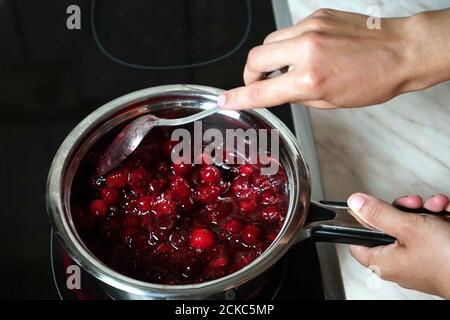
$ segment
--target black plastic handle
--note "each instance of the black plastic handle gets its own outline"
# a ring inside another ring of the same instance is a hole
[[[318,203],[311,202],[305,227],[309,232],[309,237],[313,240],[319,242],[330,242],[352,244],[362,245],[371,247],[390,244],[395,242],[395,238],[380,231],[365,227],[358,222],[348,211],[347,202],[325,201],[321,201]],[[411,213],[436,215],[449,217],[450,213],[445,211],[441,212],[434,212],[424,209],[411,209],[401,207],[400,210]]]

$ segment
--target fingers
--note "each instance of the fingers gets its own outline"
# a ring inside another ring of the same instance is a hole
[[[325,19],[329,18],[331,14],[334,10],[325,9],[321,9],[312,13],[300,21],[295,25],[291,27],[280,29],[270,34],[265,38],[263,43],[266,44],[294,38],[307,32],[311,32],[321,30],[323,30]]]
[[[436,212],[442,211],[444,210],[449,211],[450,206],[449,199],[446,195],[442,194],[441,194],[434,196],[427,200],[425,202],[423,206],[426,209]]]
[[[350,196],[348,200],[348,204],[352,211],[363,221],[369,225],[388,234],[393,236],[402,241],[410,238],[415,225],[417,216],[399,211],[388,203],[362,193],[357,193]]]
[[[244,71],[244,83],[247,85],[262,79],[264,75],[264,73],[274,71],[293,64],[298,57],[298,54],[295,41],[286,40],[261,46],[254,47],[249,53],[246,65]]]
[[[437,212],[447,210],[445,211],[450,211],[450,201],[448,197],[444,194],[440,194],[432,197],[428,199],[424,202],[422,198],[417,195],[401,197],[394,200],[393,205],[396,206],[401,206],[406,208],[417,209],[423,207],[431,211]]]
[[[365,247],[361,246],[351,245],[349,247],[351,255],[360,263],[365,267],[369,267],[377,273],[378,275],[384,279],[389,279],[393,274],[397,273],[399,266],[398,262],[403,254],[404,250],[398,242],[394,242],[396,243],[385,246],[380,246],[372,248]]]
[[[411,195],[413,196],[409,196],[401,197],[397,198],[393,203],[394,206],[401,206],[406,208],[415,209],[419,208],[423,206],[423,198],[417,195]]]
[[[236,88],[228,91],[218,99],[219,106],[225,109],[234,109],[232,110],[266,107],[273,106],[297,100],[299,92],[298,88],[296,88],[298,81],[294,75],[290,72],[277,77],[256,82],[244,87]]]

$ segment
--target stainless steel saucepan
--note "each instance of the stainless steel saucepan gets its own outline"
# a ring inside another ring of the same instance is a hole
[[[113,270],[96,258],[82,242],[73,224],[70,206],[72,186],[78,167],[88,151],[98,140],[113,129],[130,121],[138,116],[160,110],[169,108],[196,110],[212,108],[216,103],[217,97],[224,91],[216,88],[193,85],[170,85],[145,89],[131,93],[109,102],[92,113],[76,126],[61,145],[54,159],[48,176],[47,193],[47,209],[56,234],[72,258],[83,268],[99,280],[107,293],[113,297],[123,299],[185,299],[224,298],[225,293],[230,289],[247,286],[264,274],[295,242],[308,238],[318,241],[328,241],[361,244],[370,246],[391,243],[395,239],[379,231],[363,227],[348,212],[348,208],[343,203],[317,203],[310,201],[311,184],[309,171],[301,150],[301,144],[286,126],[268,110],[261,109],[238,112],[234,111],[223,111],[203,120],[203,127],[235,128],[242,127],[265,128],[275,128],[279,130],[280,160],[287,172],[289,197],[288,212],[284,224],[278,236],[265,252],[249,265],[234,273],[212,281],[189,285],[167,285],[148,283],[125,276]]]

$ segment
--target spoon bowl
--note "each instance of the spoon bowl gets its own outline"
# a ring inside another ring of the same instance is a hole
[[[101,176],[106,174],[122,163],[140,144],[145,137],[153,128],[161,126],[178,126],[194,122],[202,119],[214,114],[220,110],[220,107],[217,105],[211,108],[186,117],[175,119],[165,119],[157,117],[151,114],[147,114],[139,117],[126,126],[114,139],[112,143],[108,147],[103,155],[100,159],[97,165],[97,174]]]

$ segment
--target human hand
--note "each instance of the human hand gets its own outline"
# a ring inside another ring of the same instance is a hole
[[[244,72],[244,81],[246,86],[229,90],[219,98],[219,105],[226,109],[242,109],[274,106],[289,102],[320,108],[353,107],[360,107],[384,102],[404,92],[422,89],[450,78],[450,42],[444,40],[446,32],[450,37],[450,11],[446,10],[403,18],[387,18],[381,20],[381,29],[368,29],[367,24],[368,16],[322,8],[304,19],[294,26],[276,31],[268,35],[261,46],[253,48],[249,53]],[[290,71],[275,78],[266,79],[265,74],[288,66]]]
[[[375,228],[395,237],[397,241],[393,244],[371,248],[351,245],[350,250],[353,257],[366,267],[376,266],[382,279],[396,282],[403,287],[409,288],[444,297],[450,300],[450,219],[445,217],[417,215],[400,211],[393,206],[385,202],[364,194],[358,193],[353,195],[348,199],[348,204],[356,218]],[[422,207],[435,212],[446,210],[450,212],[450,202],[448,197],[444,195],[437,195],[424,202],[420,196],[413,196],[398,198],[393,204],[413,209]]]

